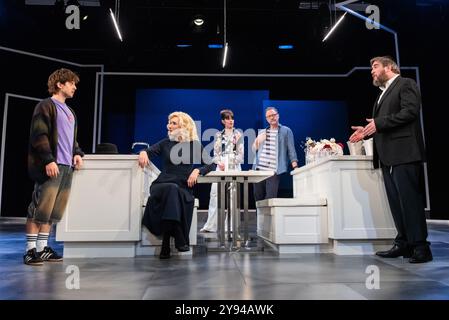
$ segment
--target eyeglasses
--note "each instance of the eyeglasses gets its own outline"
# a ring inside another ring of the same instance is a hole
[[[267,115],[266,118],[273,118],[279,114],[277,113],[273,113],[275,114]]]

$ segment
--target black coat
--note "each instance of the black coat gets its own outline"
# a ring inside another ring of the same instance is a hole
[[[142,222],[154,235],[160,236],[163,232],[162,220],[168,220],[180,222],[185,243],[189,245],[189,235],[194,205],[193,189],[187,186],[187,181],[191,173],[195,167],[200,171],[200,175],[204,175],[213,170],[215,170],[216,166],[207,155],[199,141],[188,142],[180,143],[171,141],[167,138],[149,147],[146,151],[150,159],[156,156],[162,157],[163,163],[163,167],[161,172],[157,179],[153,182],[150,188],[150,196],[148,199]],[[208,158],[203,160],[203,155]]]
[[[408,163],[425,161],[425,152],[421,126],[420,116],[421,100],[419,89],[415,81],[411,79],[398,76],[390,85],[378,105],[377,98],[373,110],[373,116],[377,131],[374,135],[373,159],[375,168],[379,167],[379,159],[385,166],[390,166]]]

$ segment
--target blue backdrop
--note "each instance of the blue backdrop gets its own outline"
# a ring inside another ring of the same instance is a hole
[[[244,130],[248,128],[257,128],[262,125],[260,113],[262,108],[262,102],[268,98],[269,92],[264,90],[208,90],[186,89],[150,89],[146,90],[138,90],[136,100],[135,130],[134,141],[145,141],[150,143],[154,143],[165,137],[167,133],[166,127],[168,114],[175,111],[182,111],[187,113],[196,121],[201,121],[201,131],[199,133],[201,139],[202,132],[209,128],[214,128],[219,130],[223,129],[220,118],[220,110],[227,108],[234,112],[236,128]],[[202,141],[203,145],[207,145],[210,141]],[[157,166],[159,162],[155,159],[155,163]],[[249,166],[244,166],[245,170]]]
[[[289,127],[293,132],[295,139],[295,144],[300,166],[303,165],[305,159],[303,146],[307,136],[315,140],[335,138],[337,142],[342,142],[345,146],[345,141],[347,141],[348,123],[348,119],[346,103],[342,101],[296,101],[274,100],[263,100],[263,109],[269,106],[273,106],[278,109],[280,116],[280,123]]]
[[[206,129],[211,128],[222,129],[219,114],[220,110],[227,108],[233,110],[235,117],[235,126],[243,130],[251,128],[256,129],[264,128],[267,124],[264,115],[265,107],[274,106],[279,110],[281,123],[291,128],[293,132],[300,165],[304,164],[304,154],[302,146],[307,135],[316,140],[323,138],[334,138],[339,142],[347,141],[348,123],[346,103],[342,101],[301,101],[269,100],[269,91],[263,90],[212,90],[190,89],[144,89],[137,90],[134,134],[134,141],[144,141],[152,144],[165,137],[167,132],[166,127],[168,114],[174,111],[183,111],[191,115],[195,121],[201,121],[201,133]],[[244,170],[249,168],[247,156],[245,158]],[[204,146],[210,141],[203,141]]]

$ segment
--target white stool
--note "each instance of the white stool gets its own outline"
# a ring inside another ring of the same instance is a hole
[[[272,246],[281,253],[293,253],[316,252],[323,252],[322,247],[319,251],[315,246],[297,246],[307,244],[329,244],[328,236],[327,205],[326,199],[317,197],[309,197],[305,198],[275,198],[258,201],[256,204],[257,210],[257,235],[275,246]]]

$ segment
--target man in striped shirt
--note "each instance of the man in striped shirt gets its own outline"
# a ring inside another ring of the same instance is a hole
[[[279,123],[279,114],[277,109],[273,107],[267,107],[265,113],[267,122],[269,123],[269,127],[262,131],[255,140],[253,146],[253,150],[257,151],[256,156],[256,160],[253,166],[253,170],[267,170],[276,171],[275,175],[261,182],[254,185],[254,193],[255,201],[277,197],[280,175],[288,171],[288,161],[294,169],[297,167],[297,157],[294,145],[294,138],[291,129]]]

